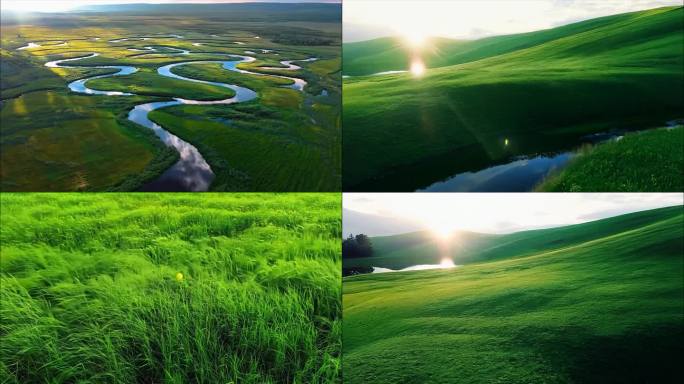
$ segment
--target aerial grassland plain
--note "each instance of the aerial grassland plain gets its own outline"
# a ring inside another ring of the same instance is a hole
[[[344,78],[343,180],[345,191],[414,191],[461,173],[474,172],[510,162],[520,156],[530,157],[572,150],[594,134],[625,130],[642,130],[660,127],[683,117],[684,103],[684,7],[666,7],[589,20],[541,31],[467,41],[438,38],[427,40],[421,48],[411,48],[399,37],[344,44]],[[632,191],[670,190],[671,184],[657,176],[647,184],[629,179],[615,182]],[[380,72],[406,70],[417,55],[427,68],[423,74],[402,73],[375,75]],[[606,186],[589,184],[581,186],[583,191],[603,190]],[[632,167],[633,161],[622,164],[615,158],[614,167]],[[684,166],[680,160],[674,168],[680,175]],[[568,190],[569,184],[557,184],[559,190]],[[629,177],[629,170],[619,172],[619,177]],[[664,152],[667,148],[653,147],[653,151]],[[649,166],[655,167],[667,165],[660,162]]]
[[[459,267],[439,270],[367,274],[345,277],[343,283],[343,362],[345,383],[642,383],[646,382],[679,383],[683,378],[684,305],[683,290],[684,214],[681,206],[631,214],[579,225],[505,235],[455,236],[454,243],[472,243],[472,249],[448,254]],[[401,269],[409,263],[433,263],[438,254],[419,244],[420,235],[371,238],[380,254],[370,265]]]
[[[318,4],[304,7],[299,4],[249,4],[137,5],[102,6],[63,14],[15,15],[3,12],[0,86],[2,127],[0,139],[2,170],[0,182],[3,191],[72,191],[139,190],[157,179],[183,157],[183,151],[166,145],[149,129],[127,119],[135,105],[179,99],[194,101],[220,101],[236,96],[235,88],[193,80],[205,80],[245,87],[256,92],[256,98],[233,104],[167,106],[147,116],[170,133],[196,147],[214,174],[206,189],[218,191],[340,191],[341,180],[340,117],[341,112],[340,37],[341,16],[339,4]],[[66,85],[76,80],[118,72],[116,68],[90,68],[98,66],[129,66],[138,69],[133,73],[88,80],[85,87],[98,91],[133,93],[127,96],[97,95],[71,91]],[[158,70],[169,64],[202,61],[173,68],[170,74],[185,76],[187,80],[162,75]],[[237,64],[234,70],[223,69],[219,63],[240,56],[255,59]],[[45,67],[49,61],[81,57],[78,61],[62,63],[71,68]],[[307,82],[301,89],[291,89],[294,78]],[[292,181],[283,175],[297,175]],[[290,68],[281,61],[292,61]]]
[[[341,318],[340,194],[178,194],[105,193],[25,194],[3,193],[0,198],[2,204],[0,238],[3,244],[0,256],[0,383],[76,383],[319,383],[340,382]]]

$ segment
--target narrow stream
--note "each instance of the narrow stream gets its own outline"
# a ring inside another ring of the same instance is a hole
[[[575,148],[571,150],[551,155],[521,156],[512,159],[509,163],[493,166],[479,171],[459,173],[444,180],[436,182],[423,189],[418,189],[417,192],[528,192],[532,190],[550,174],[565,167],[578,153],[579,149]],[[580,144],[590,143],[596,145],[615,140],[620,140],[626,133],[639,132],[660,128],[649,128],[651,129],[633,130],[623,129],[597,133],[585,136],[580,139]],[[666,122],[664,129],[671,129],[683,123],[680,119]]]
[[[550,156],[518,157],[509,163],[490,167],[479,171],[459,173],[445,180],[436,182],[425,188],[417,190],[417,192],[526,192],[531,190],[545,177],[551,172],[564,167],[575,156],[575,152],[565,152],[560,154]]]
[[[199,80],[181,76],[172,72],[173,68],[189,64],[197,64],[220,63],[224,69],[240,73],[289,79],[293,84],[285,86],[302,92],[307,82],[299,78],[259,73],[238,69],[237,64],[255,61],[255,57],[217,53],[201,53],[206,54],[229,56],[234,60],[190,61],[161,66],[157,71],[160,75],[180,80],[225,87],[235,91],[235,95],[229,99],[206,101],[177,98],[173,100],[147,103],[135,106],[128,114],[128,120],[152,130],[164,144],[177,150],[180,156],[180,160],[155,180],[141,187],[141,191],[208,191],[215,176],[211,168],[196,147],[174,135],[148,118],[149,113],[155,110],[177,105],[207,105],[230,104],[249,101],[257,98],[257,93],[251,89],[232,84]],[[62,63],[72,62],[97,57],[99,53],[92,53],[85,56],[48,62],[45,66],[55,68],[119,69],[117,73],[94,76],[74,81],[68,84],[69,89],[74,92],[91,95],[122,96],[134,96],[135,94],[126,92],[89,89],[85,84],[90,80],[109,77],[127,75],[137,72],[138,68],[131,66],[88,66],[62,65]],[[173,53],[163,52],[152,46],[148,46],[139,51],[145,54],[174,54],[189,55],[194,54],[186,50],[167,47],[162,48],[178,51]],[[112,39],[110,42],[118,42],[130,40],[146,40],[152,37]],[[301,68],[288,63],[288,70]],[[30,43],[25,48],[31,48],[38,45]],[[310,58],[302,61],[313,61],[317,58]],[[171,37],[183,38],[176,34]]]

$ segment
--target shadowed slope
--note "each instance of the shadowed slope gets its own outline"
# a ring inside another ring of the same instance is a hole
[[[419,78],[406,74],[352,78],[346,80],[344,86],[344,190],[415,190],[460,172],[477,170],[506,161],[514,156],[565,150],[577,145],[583,136],[616,128],[630,129],[662,126],[666,121],[679,117],[684,107],[684,51],[683,9],[679,7],[650,10],[600,19],[583,30],[576,26],[543,43],[538,40],[528,42],[529,47],[497,55],[498,49],[484,50],[493,54],[480,60],[429,69]],[[455,55],[456,64],[466,56]],[[524,46],[519,41],[510,46]]]

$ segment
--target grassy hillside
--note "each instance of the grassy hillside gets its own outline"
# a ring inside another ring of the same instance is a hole
[[[544,181],[537,189],[541,191],[568,192],[596,191],[607,192],[629,191],[672,192],[684,191],[684,177],[682,177],[682,164],[684,164],[684,126],[672,129],[664,129],[625,135],[623,139],[598,146],[585,148],[575,160],[566,168]]]
[[[427,68],[434,68],[464,63],[536,46],[554,40],[624,21],[628,21],[632,18],[632,14],[620,14],[592,19],[545,30],[501,36],[495,36],[474,40],[458,40],[443,38],[430,38],[422,47],[413,47],[401,38],[387,37],[372,40],[343,44],[344,65],[343,69],[344,75],[357,76],[368,75],[379,72],[397,70],[405,70],[409,68],[409,53],[419,53]]]
[[[343,44],[343,50],[344,62],[343,71],[345,75],[356,76],[394,70],[405,70],[409,68],[410,54],[415,52],[419,53],[427,68],[433,68],[464,63],[536,46],[554,40],[589,31],[616,23],[632,20],[633,14],[619,14],[589,20],[545,30],[510,35],[496,36],[473,40],[458,40],[443,38],[430,38],[422,47],[414,47],[407,43],[401,38],[388,37],[365,41]]]
[[[343,174],[345,190],[414,190],[457,173],[476,170],[507,161],[515,156],[568,149],[577,145],[583,136],[616,128],[629,129],[655,127],[680,116],[684,107],[684,28],[681,22],[684,12],[682,7],[669,7],[610,17],[532,34],[510,36],[472,44],[471,49],[443,55],[444,63],[430,63],[432,55],[427,56],[428,64],[439,66],[418,77],[407,74],[348,78],[344,82]],[[453,42],[454,47],[466,44]]]
[[[343,339],[344,378],[347,383],[541,383],[639,383],[644,382],[679,383],[684,377],[684,372],[679,362],[684,355],[681,344],[684,340],[683,259],[683,214],[680,206],[678,212],[662,210],[640,225],[627,225],[621,230],[570,246],[556,247],[520,258],[510,258],[448,270],[405,272],[349,277],[343,281],[344,320]]]
[[[653,222],[681,215],[681,207],[665,208],[628,214],[575,225],[545,229],[524,231],[501,235],[466,232],[457,232],[450,239],[446,240],[428,231],[389,236],[371,237],[375,256],[368,258],[348,259],[342,260],[345,268],[370,266],[394,269],[399,269],[420,264],[438,264],[445,258],[450,258],[458,265],[477,263],[501,259],[527,256],[531,254],[575,245],[613,235],[640,227]]]
[[[14,383],[318,383],[339,382],[341,322],[340,281],[340,194],[13,194],[0,194],[1,211],[0,296],[0,383]]]

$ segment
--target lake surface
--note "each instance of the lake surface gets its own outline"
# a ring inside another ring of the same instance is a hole
[[[449,265],[445,266],[444,264],[422,264],[420,265],[416,265],[408,267],[401,269],[395,270],[387,268],[377,267],[372,267],[373,269],[372,273],[384,273],[394,272],[417,271],[423,270],[442,269],[446,269],[457,268],[461,265]]]

